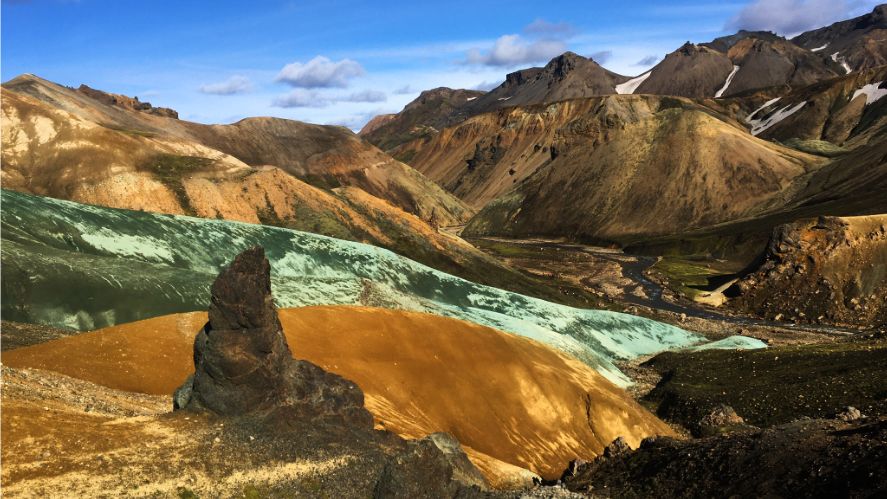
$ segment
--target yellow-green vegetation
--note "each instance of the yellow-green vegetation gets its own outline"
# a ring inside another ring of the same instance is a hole
[[[666,280],[667,287],[678,292],[691,300],[709,285],[709,278],[723,274],[723,272],[713,268],[708,263],[671,257],[665,257],[651,267],[651,271],[656,272]]]
[[[186,214],[196,216],[196,212],[191,205],[184,187],[181,182],[182,177],[207,168],[214,163],[213,159],[203,157],[166,154],[157,154],[142,164],[142,168],[153,173],[155,177],[172,190]]]
[[[168,154],[157,154],[150,159],[145,163],[144,167],[156,174],[158,178],[164,181],[179,180],[186,175],[206,168],[214,163],[214,159],[196,156],[188,156]]]
[[[120,132],[126,134],[136,136],[149,137],[153,137],[157,135],[157,133],[145,130],[131,129],[111,124],[101,123],[100,125],[106,128]]]
[[[783,145],[804,152],[830,158],[844,154],[849,151],[845,148],[824,140],[792,138],[784,142]]]

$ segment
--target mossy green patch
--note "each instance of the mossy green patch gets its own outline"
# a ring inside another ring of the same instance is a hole
[[[142,169],[153,173],[155,177],[172,190],[186,214],[196,217],[196,212],[191,205],[185,189],[181,181],[186,176],[207,168],[213,164],[215,160],[203,157],[166,154],[158,154],[151,157],[141,165]]]
[[[822,140],[793,138],[783,142],[783,145],[807,153],[830,158],[845,154],[850,151],[842,147],[827,141]]]
[[[651,267],[652,271],[660,274],[667,282],[669,288],[677,291],[691,299],[708,286],[710,278],[722,274],[704,262],[669,257],[662,259]]]

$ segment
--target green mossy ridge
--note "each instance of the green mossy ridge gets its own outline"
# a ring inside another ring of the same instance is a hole
[[[197,216],[196,210],[191,206],[189,198],[182,182],[182,177],[207,168],[213,164],[215,160],[203,157],[166,154],[156,154],[143,163],[142,169],[150,172],[172,191],[186,214],[192,216]]]
[[[105,128],[126,134],[128,135],[146,137],[154,137],[158,133],[144,130],[130,129],[121,126],[109,124],[99,124]]]
[[[718,404],[729,404],[749,424],[766,427],[792,421],[801,417],[829,417],[846,406],[854,406],[870,417],[887,414],[887,340],[846,341],[824,344],[779,347],[751,351],[715,350],[692,352],[667,352],[656,356],[645,364],[663,375],[663,381],[644,398],[644,403],[661,417],[691,427]]]
[[[408,164],[414,159],[417,153],[415,149],[408,149],[401,152],[396,153],[394,156],[395,159],[403,163]]]
[[[792,138],[782,143],[782,145],[795,149],[799,151],[830,158],[837,157],[850,151],[833,143],[823,140],[807,139]]]

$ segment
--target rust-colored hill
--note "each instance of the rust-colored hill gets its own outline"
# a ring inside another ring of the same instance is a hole
[[[240,178],[251,171],[247,167],[277,167],[300,180],[325,188],[344,186],[358,187],[426,220],[433,214],[444,224],[458,224],[472,215],[465,206],[406,165],[395,160],[343,127],[314,125],[276,118],[249,118],[231,125],[203,125],[135,109],[116,96],[93,90],[86,92],[64,87],[31,75],[23,75],[3,84],[3,128],[15,136],[3,146],[4,170],[14,170],[23,181],[7,186],[32,193],[66,197],[61,194],[102,184],[100,191],[116,191],[111,197],[121,203],[134,193],[147,190],[164,199],[164,211],[168,212],[177,204],[180,213],[189,211],[190,198],[184,191],[183,180],[195,177],[209,177],[215,180]]]
[[[647,435],[672,434],[668,427],[588,366],[533,341],[461,321],[423,314],[356,307],[312,307],[280,310],[280,318],[294,355],[355,381],[366,393],[368,406],[380,426],[408,437],[420,437],[435,431],[450,431],[467,449],[471,457],[494,483],[500,483],[514,474],[513,466],[527,468],[548,478],[556,478],[571,458],[596,456],[611,441],[621,435],[634,447]],[[2,353],[4,366],[50,370],[111,388],[151,394],[169,395],[193,371],[192,346],[194,335],[207,318],[205,312],[166,316],[104,329]]]

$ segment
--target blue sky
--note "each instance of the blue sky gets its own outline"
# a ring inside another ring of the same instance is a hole
[[[249,116],[275,116],[358,128],[375,114],[398,111],[424,89],[436,87],[488,88],[501,82],[508,71],[543,63],[567,49],[594,58],[615,72],[637,76],[686,41],[703,42],[741,28],[766,29],[789,35],[869,11],[878,2],[850,0],[605,1],[417,1],[198,1],[3,0],[0,67],[3,82],[22,73],[31,73],[71,87],[84,83],[99,89],[140,97],[144,101],[177,109],[183,119],[209,123],[227,123]]]

